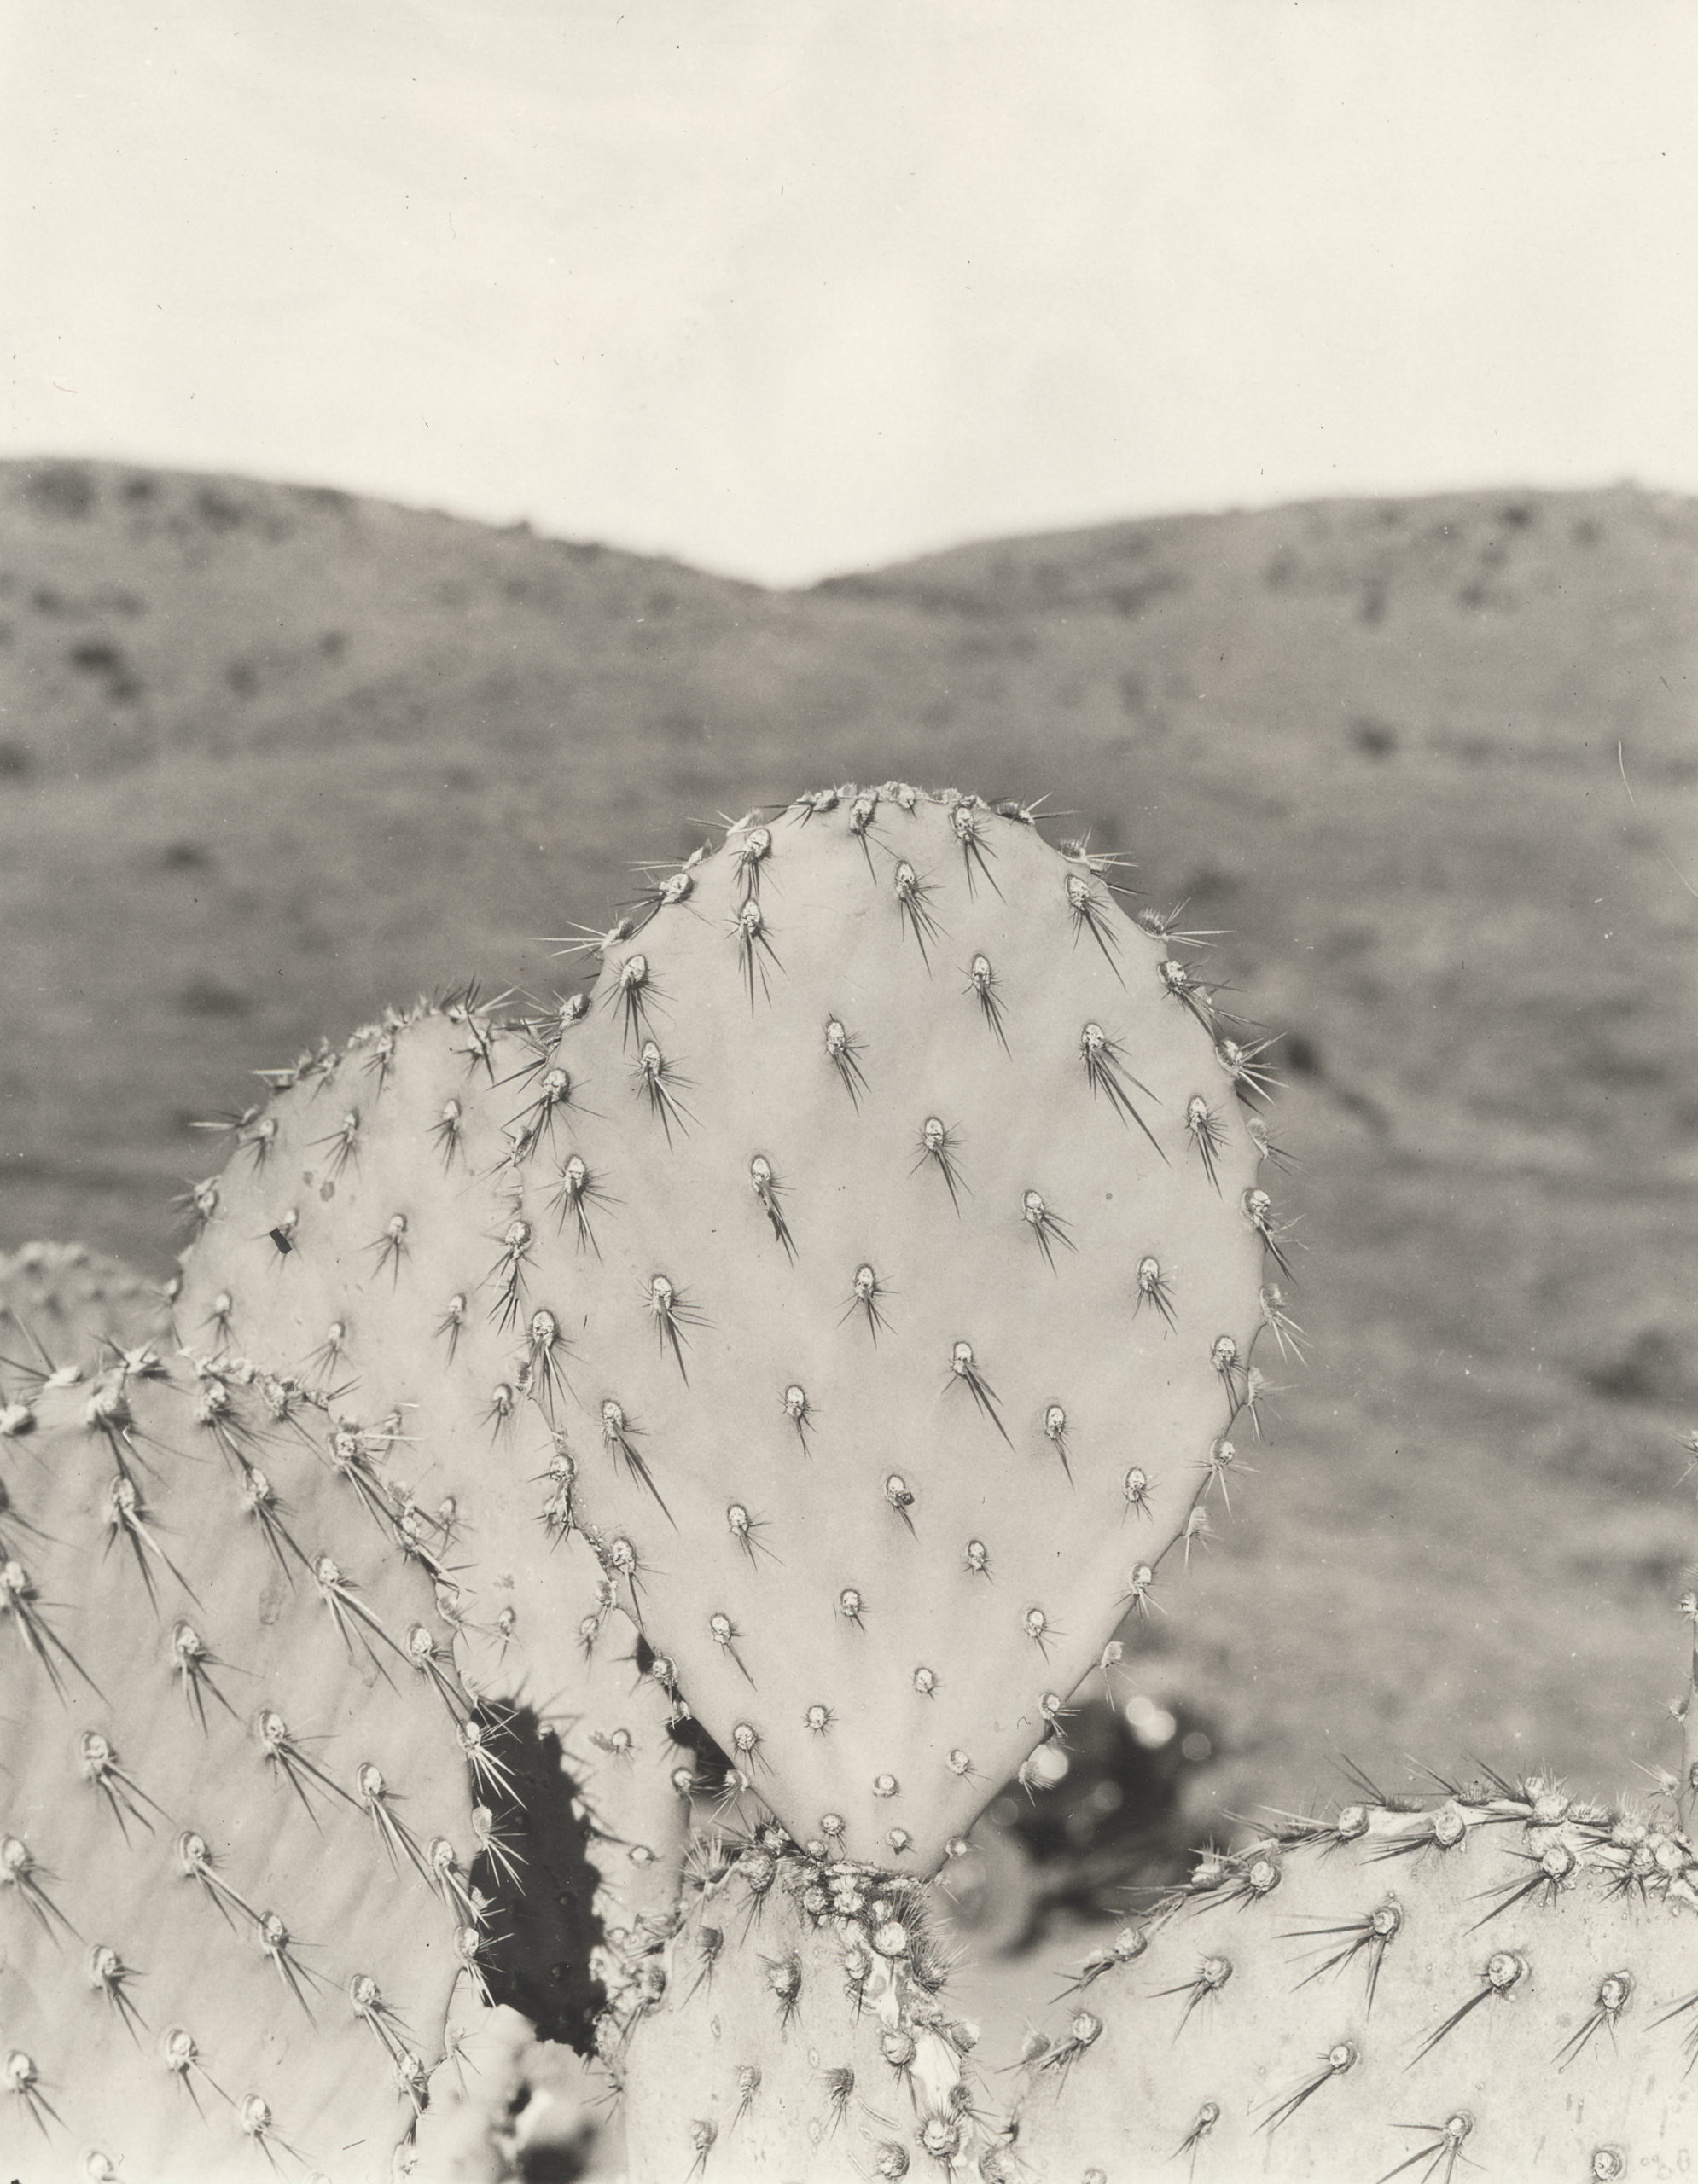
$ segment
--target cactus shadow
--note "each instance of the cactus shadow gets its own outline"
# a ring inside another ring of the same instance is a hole
[[[491,1807],[499,1837],[517,1853],[514,1862],[482,1855],[473,1867],[472,1880],[495,1907],[485,1972],[492,2002],[512,2007],[529,2019],[541,2038],[568,2046],[582,2056],[592,2053],[594,2022],[604,1999],[590,1966],[602,1931],[593,1905],[599,1877],[588,1853],[590,1828],[578,1786],[567,1769],[559,1738],[526,1706],[488,1715],[485,1727],[500,1728],[500,1761],[510,1786]]]

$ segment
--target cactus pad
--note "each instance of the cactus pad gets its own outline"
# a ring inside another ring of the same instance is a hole
[[[289,2164],[341,2177],[384,2177],[425,2100],[456,1981],[478,1982],[485,1937],[460,1728],[470,1710],[449,1669],[422,1673],[422,1641],[445,1640],[422,1575],[381,1546],[314,1439],[322,1419],[295,1392],[230,1362],[218,1374],[137,1351],[88,1379],[9,1363],[0,1421],[0,1706],[7,1746],[0,1786],[0,2172],[44,2178],[229,2177]]]
[[[1416,2179],[1447,2184],[1479,2174],[1540,2183],[1674,2173],[1698,2138],[1698,1965],[1693,1946],[1698,1866],[1686,1838],[1649,1819],[1573,1805],[1550,1784],[1492,1780],[1418,1811],[1349,1807],[1329,1823],[1301,1822],[1227,1859],[1207,1858],[1190,1886],[1087,1960],[1030,2069],[1015,2130],[989,2158],[1003,2179],[1181,2175],[1194,2179]]]

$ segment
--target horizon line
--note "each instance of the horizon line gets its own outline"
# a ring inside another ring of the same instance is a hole
[[[42,451],[0,452],[0,469],[92,468],[241,485],[386,508],[406,514],[468,525],[495,535],[519,536],[580,552],[613,554],[677,569],[778,597],[803,595],[836,584],[890,574],[976,549],[1031,544],[1154,525],[1222,521],[1339,506],[1418,505],[1448,501],[1526,498],[1578,500],[1627,493],[1652,502],[1674,501],[1698,506],[1698,493],[1653,484],[1631,473],[1585,483],[1540,484],[1522,478],[1401,490],[1364,488],[1348,491],[1287,494],[1267,501],[1153,508],[1017,530],[956,536],[890,560],[834,567],[822,574],[783,584],[697,559],[667,547],[585,536],[546,527],[533,515],[501,516],[432,501],[398,497],[392,491],[235,468],[211,468],[99,452]]]

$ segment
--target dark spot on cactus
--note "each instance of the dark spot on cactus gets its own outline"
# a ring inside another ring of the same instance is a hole
[[[66,656],[68,664],[79,673],[104,677],[106,684],[105,696],[112,702],[132,700],[141,694],[143,686],[132,670],[120,646],[96,637],[82,641],[68,648]]]

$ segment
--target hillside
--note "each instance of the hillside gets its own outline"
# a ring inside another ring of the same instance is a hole
[[[1257,1015],[1288,1028],[1282,1135],[1302,1154],[1303,1321],[1316,1341],[1240,1512],[1143,1673],[1205,1698],[1256,1793],[1297,1794],[1328,1722],[1358,1757],[1397,1772],[1405,1749],[1586,1767],[1598,1744],[1662,1757],[1657,1703],[1679,1678],[1678,1635],[1663,1605],[1698,1533],[1673,1438],[1698,1414],[1697,903],[1659,854],[1698,863],[1698,503],[1639,491],[1483,494],[1162,520],[973,547],[783,595],[636,556],[304,489],[74,462],[0,466],[0,1246],[57,1234],[169,1265],[168,1199],[215,1159],[190,1122],[248,1103],[253,1072],[410,992],[468,975],[545,993],[570,976],[549,944],[631,892],[631,860],[690,846],[699,822],[830,781],[907,775],[1051,802],[1139,861],[1138,884],[1202,927],[1232,927],[1218,966]]]

